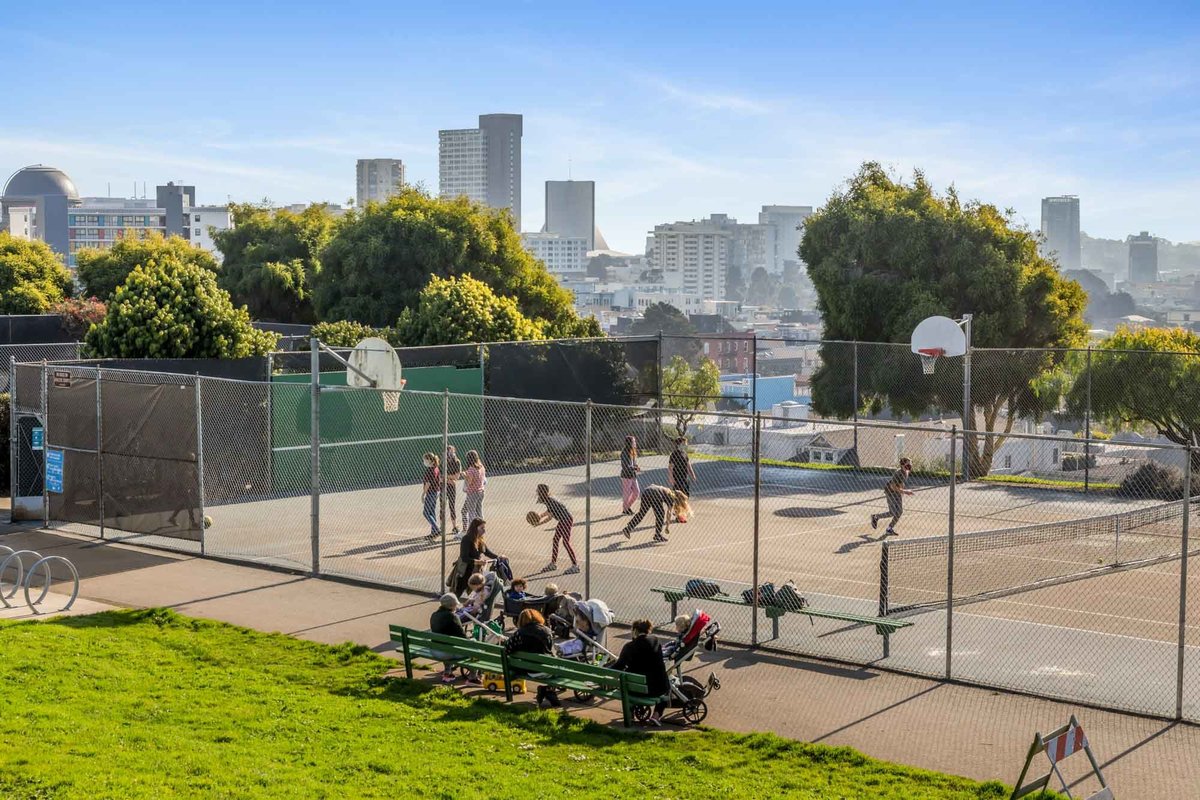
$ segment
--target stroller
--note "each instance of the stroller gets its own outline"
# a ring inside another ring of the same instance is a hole
[[[563,606],[561,614],[553,614],[548,622],[557,639],[556,648],[560,657],[594,666],[604,666],[616,660],[616,656],[605,646],[607,629],[614,619],[612,613],[603,601],[596,599],[584,601],[568,595],[568,600]],[[585,691],[573,690],[574,700],[585,703],[594,700],[594,695]],[[588,620],[588,629],[582,629],[575,624],[576,613]]]
[[[683,674],[683,665],[691,660],[702,646],[708,653],[717,650],[717,636],[720,631],[720,624],[698,608],[693,614],[688,627],[676,640],[663,648],[670,682],[669,708],[678,708],[685,723],[692,725],[700,724],[707,716],[707,705],[705,701],[712,691],[722,687],[719,678],[711,671],[705,683]],[[640,722],[645,722],[652,713],[651,707],[639,705],[633,709],[633,717]]]

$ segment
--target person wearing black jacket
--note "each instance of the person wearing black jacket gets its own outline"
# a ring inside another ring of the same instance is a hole
[[[460,553],[455,565],[448,585],[455,594],[460,596],[465,592],[470,576],[479,571],[485,558],[494,559],[503,558],[489,549],[485,541],[486,524],[483,518],[477,516],[471,523],[466,534],[460,542]]]
[[[438,634],[466,639],[468,636],[463,625],[456,612],[459,607],[458,597],[451,593],[446,593],[441,597],[438,609],[434,611],[430,618],[430,632]],[[442,677],[442,683],[454,683],[453,669],[455,665],[451,662],[445,662]],[[478,677],[472,673],[467,680],[468,684],[480,685]]]
[[[545,624],[545,619],[537,610],[527,609],[522,611],[518,619],[518,628],[508,640],[505,646],[506,652],[511,653],[521,652],[542,655],[554,655],[554,639],[550,629]],[[553,707],[561,707],[556,689],[542,684],[537,691],[537,703],[540,708],[544,702]]]
[[[687,514],[689,509],[686,495],[664,486],[652,485],[641,491],[639,510],[621,531],[629,539],[632,532],[648,513],[652,511],[655,519],[655,534],[652,541],[665,544],[668,540],[664,533],[669,530],[670,519],[676,519],[681,514]]]
[[[646,677],[649,697],[664,698],[670,692],[670,684],[664,661],[661,645],[656,637],[649,635],[653,624],[648,620],[637,620],[632,625],[633,638],[622,649],[617,661],[612,665],[613,669],[639,674]],[[654,726],[660,726],[664,709],[668,703],[665,699],[659,699],[649,720]]]

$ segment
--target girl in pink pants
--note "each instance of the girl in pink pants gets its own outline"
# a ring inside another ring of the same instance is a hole
[[[621,464],[620,475],[622,487],[622,494],[623,514],[634,514],[632,507],[638,502],[640,495],[640,489],[637,478],[640,468],[637,464],[637,446],[636,437],[630,435],[625,438],[625,443],[621,453]]]

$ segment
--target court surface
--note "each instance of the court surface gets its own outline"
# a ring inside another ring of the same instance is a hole
[[[954,614],[953,675],[964,680],[1135,711],[1174,714],[1179,622],[1179,563],[1172,562],[960,606]],[[592,466],[590,536],[585,520],[587,488],[583,466],[524,473],[491,473],[483,506],[491,549],[510,558],[514,571],[528,577],[535,593],[551,580],[568,591],[585,591],[585,574],[562,575],[571,560],[560,551],[557,572],[542,571],[549,559],[553,524],[533,528],[525,522],[538,483],[546,483],[576,517],[572,542],[580,561],[590,563],[590,595],[604,599],[623,622],[644,616],[666,624],[670,609],[652,586],[682,586],[688,578],[703,576],[733,595],[753,585],[755,492],[752,464],[695,459],[698,478],[692,485],[693,519],[671,526],[669,543],[653,544],[653,514],[648,515],[629,541],[620,532],[629,517],[622,514],[616,463],[608,462]],[[886,475],[763,466],[759,497],[759,581],[780,584],[791,578],[813,607],[873,615],[878,612],[880,533],[869,528],[868,515],[887,509],[882,490]],[[320,500],[320,567],[325,573],[431,592],[439,591],[447,569],[457,556],[456,540],[428,542],[417,485],[322,493]],[[782,649],[931,675],[944,675],[947,630],[944,607],[908,614],[914,625],[893,635],[888,659],[873,628],[791,615],[782,620],[779,639],[770,641],[772,624],[762,616],[757,622],[757,641]],[[307,495],[212,507],[204,549],[210,554],[306,569],[312,564],[311,499]],[[960,533],[1103,515],[1139,508],[1143,502],[1058,491],[975,482],[956,487],[955,526]],[[949,522],[950,486],[914,480],[898,530],[906,537],[945,535]],[[1200,656],[1200,581],[1192,579],[1188,598],[1186,716],[1200,719],[1200,668],[1189,664]],[[754,622],[748,609],[709,604],[729,639],[750,642]],[[1047,545],[1045,558],[1089,564],[1087,546]],[[666,484],[665,458],[644,458],[641,485]],[[964,557],[957,562],[960,570],[987,568]]]

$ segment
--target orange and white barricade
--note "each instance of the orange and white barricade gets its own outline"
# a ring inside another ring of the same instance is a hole
[[[1047,789],[1053,777],[1057,777],[1062,786],[1061,790],[1068,798],[1072,797],[1066,780],[1059,769],[1059,763],[1077,752],[1084,752],[1089,760],[1091,768],[1101,787],[1100,791],[1088,796],[1085,800],[1113,800],[1113,795],[1093,754],[1084,731],[1073,714],[1068,724],[1045,735],[1035,734],[1034,742],[1028,751],[1025,764],[1010,800],[1015,800]],[[1045,753],[1050,767],[1046,774],[1024,783],[1033,761],[1041,753]]]

